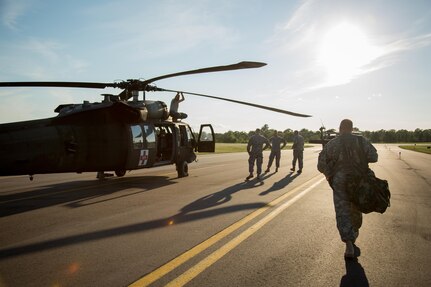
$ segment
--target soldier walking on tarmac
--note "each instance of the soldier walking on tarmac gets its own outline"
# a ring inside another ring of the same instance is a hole
[[[248,142],[247,149],[249,156],[249,176],[245,179],[248,180],[254,177],[253,173],[254,171],[254,164],[256,160],[257,174],[257,178],[260,179],[260,175],[262,170],[263,156],[263,150],[271,146],[268,139],[261,135],[260,129],[256,129],[255,134],[251,136]]]
[[[340,135],[327,143],[319,155],[317,168],[320,172],[324,173],[333,191],[333,198],[336,216],[337,227],[342,241],[346,243],[345,258],[355,258],[355,252],[354,244],[359,234],[359,229],[362,224],[362,214],[356,207],[350,198],[347,188],[348,183],[355,174],[355,166],[368,165],[369,162],[377,162],[378,156],[376,149],[369,141],[360,136],[352,135],[353,125],[352,121],[348,119],[341,120],[339,131]],[[368,162],[363,163],[364,159]],[[360,156],[363,152],[364,156]]]
[[[298,160],[298,169],[297,173],[300,174],[302,173],[303,165],[303,158],[304,142],[304,138],[299,133],[296,129],[294,133],[292,149],[293,151],[293,155],[292,166],[291,171],[295,171],[296,165],[296,161]]]
[[[275,172],[278,172],[278,169],[280,165],[281,151],[286,145],[286,140],[282,137],[279,136],[277,131],[275,130],[273,135],[270,139],[271,148],[271,152],[269,157],[269,161],[265,173],[266,173],[270,172],[270,168],[272,165],[275,156],[276,162],[276,168]]]

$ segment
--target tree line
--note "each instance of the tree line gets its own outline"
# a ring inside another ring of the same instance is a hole
[[[420,129],[418,128],[413,131],[409,131],[404,129],[398,130],[390,129],[392,130],[364,131],[360,132],[358,128],[354,128],[354,130],[374,143],[393,143],[410,142],[414,143],[431,142],[431,129]],[[255,131],[250,131],[246,132],[242,131],[227,131],[229,132],[215,134],[216,142],[225,143],[247,143],[251,135],[253,135]],[[299,132],[304,138],[306,142],[313,140],[318,140],[321,138],[321,134],[320,130],[314,131],[306,129],[301,129]],[[288,128],[283,131],[279,131],[284,138],[290,143],[293,139],[294,130]],[[263,135],[268,138],[272,137],[275,131],[265,124],[261,129]],[[329,132],[336,132],[335,128],[326,131]]]

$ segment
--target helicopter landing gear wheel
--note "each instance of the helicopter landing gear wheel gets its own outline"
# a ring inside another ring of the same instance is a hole
[[[176,165],[178,176],[179,178],[183,177],[187,177],[188,175],[188,163],[186,161],[183,161],[176,163]]]
[[[123,177],[125,175],[126,171],[127,170],[116,170],[115,173],[117,177]]]

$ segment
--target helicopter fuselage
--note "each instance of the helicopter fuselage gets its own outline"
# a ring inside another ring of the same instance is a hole
[[[173,122],[167,120],[168,116],[166,106],[163,102],[142,101],[130,102],[118,101],[111,102],[76,105],[62,105],[57,108],[58,116],[46,119],[21,122],[0,125],[0,176],[11,175],[30,175],[47,173],[115,171],[116,175],[123,176],[127,170],[146,168],[169,164],[176,164],[179,176],[187,176],[187,165],[196,159],[195,150],[214,152],[214,136],[210,137],[212,141],[201,142],[196,139],[189,125],[183,122]]]

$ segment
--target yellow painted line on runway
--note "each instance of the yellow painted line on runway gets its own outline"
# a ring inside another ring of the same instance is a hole
[[[295,188],[293,190],[282,195],[271,202],[253,212],[216,234],[165,264],[128,286],[131,287],[139,287],[148,286],[152,283],[158,280],[173,270],[210,247],[252,220],[270,208],[276,205],[290,196],[294,193],[304,188],[316,179],[316,177],[320,177],[322,175],[317,175],[306,182]],[[203,262],[200,263],[185,273],[176,279],[179,280],[171,282],[171,286],[180,286],[175,282],[185,282],[184,284],[188,282],[220,258],[218,254],[215,256],[211,256],[212,260]],[[296,196],[291,200],[289,205],[300,198],[307,192],[313,188],[325,178],[322,178],[305,190]],[[225,254],[228,252],[226,247],[223,247]],[[214,261],[217,257],[218,259]]]
[[[240,234],[204,259],[181,275],[166,285],[168,287],[174,287],[183,286],[199,275],[201,273],[216,262],[233,249],[260,229],[262,227],[302,197],[307,193],[313,189],[325,179],[322,178],[292,198],[281,205],[273,211],[253,225]]]

